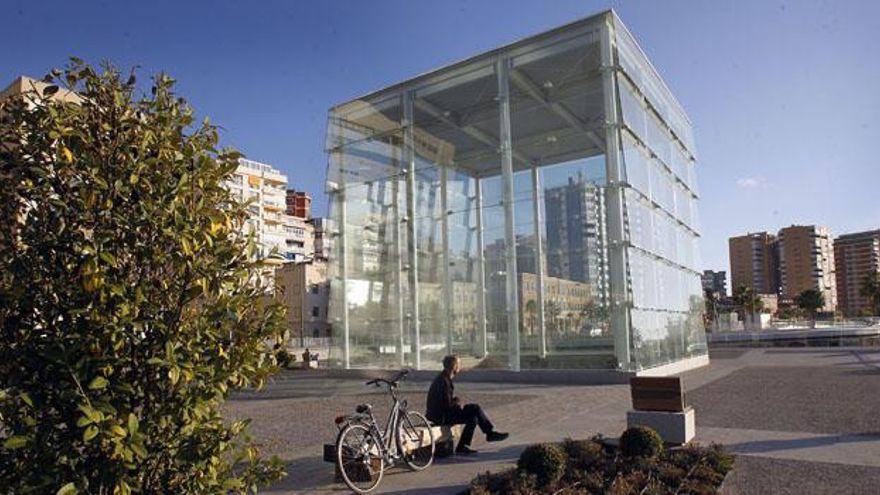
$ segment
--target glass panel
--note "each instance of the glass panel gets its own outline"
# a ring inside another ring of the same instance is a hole
[[[623,131],[623,156],[625,167],[627,181],[631,186],[639,191],[647,197],[651,197],[650,179],[651,171],[651,167],[649,159],[645,152],[644,148],[630,135],[628,131]]]
[[[656,160],[652,160],[651,175],[651,183],[652,199],[665,210],[668,212],[674,212],[674,203],[673,180],[667,171]]]
[[[505,259],[507,248],[505,241],[504,218],[501,184],[501,176],[497,176],[481,179],[483,218],[484,253],[486,272],[487,302],[487,344],[489,355],[489,366],[508,368],[508,355],[507,338],[508,331],[506,289],[506,266]]]
[[[601,64],[597,27],[581,34],[548,40],[513,57],[511,73],[511,129],[513,139],[516,201],[515,206],[521,332],[521,363],[523,368],[606,368],[615,366],[612,338],[608,323],[608,265],[606,219],[606,166],[604,156],[605,138]],[[531,173],[532,166],[538,166],[537,206],[543,219],[536,237],[534,221],[535,202]],[[543,271],[543,285],[538,281],[535,251],[539,242],[544,246],[540,264]],[[547,357],[540,357],[542,318]],[[543,291],[543,314],[538,301],[538,291]]]
[[[423,368],[440,368],[443,356],[447,353],[447,339],[451,333],[453,351],[459,354],[465,367],[477,366],[481,349],[482,327],[478,321],[478,298],[473,296],[477,292],[479,272],[476,221],[476,176],[500,174],[499,146],[498,85],[493,64],[484,62],[462,69],[459,73],[416,89],[413,102],[414,135],[416,160],[417,204],[416,220],[419,252],[419,294],[421,362]],[[486,246],[492,245],[492,255],[498,254],[503,267],[503,214],[499,217],[500,189],[499,196],[490,198],[495,204],[495,209],[488,208],[484,193],[484,222],[501,219],[500,229],[485,235]],[[448,227],[449,260],[449,286],[445,277],[444,216]],[[489,316],[496,328],[506,328],[505,312],[501,311]],[[447,175],[445,211],[443,206],[441,181],[444,167]],[[496,331],[491,333],[495,344],[507,341]],[[497,366],[487,362],[482,366]],[[489,286],[490,291],[499,287]],[[499,240],[501,245],[491,244]]]
[[[481,328],[478,321],[479,305],[478,283],[480,274],[479,267],[476,222],[477,211],[476,180],[465,173],[454,170],[449,173],[447,189],[447,210],[449,230],[449,254],[453,301],[452,312],[453,351],[457,354],[467,356],[476,355],[480,350]]]
[[[638,96],[633,88],[625,79],[621,79],[622,83],[620,86],[620,100],[622,113],[624,122],[629,129],[644,142],[648,142],[648,137],[646,125],[646,112],[640,96]]]
[[[652,218],[652,206],[647,202],[637,193],[631,189],[626,189],[626,204],[629,226],[630,241],[636,246],[650,252],[656,252],[654,244]]]

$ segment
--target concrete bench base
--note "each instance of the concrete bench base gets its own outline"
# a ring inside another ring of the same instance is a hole
[[[443,426],[432,426],[432,432],[434,437],[435,449],[435,457],[448,457],[454,455],[455,446],[463,431],[465,425],[445,425]]]
[[[695,435],[695,415],[692,407],[688,407],[682,412],[642,411],[631,410],[627,412],[627,427],[646,426],[655,430],[667,444],[682,445],[691,441]]]

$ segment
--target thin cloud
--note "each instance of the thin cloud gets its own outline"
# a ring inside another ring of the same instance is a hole
[[[741,178],[737,179],[736,183],[737,187],[744,189],[763,189],[767,187],[767,182],[765,178],[757,176],[759,177],[749,177]]]

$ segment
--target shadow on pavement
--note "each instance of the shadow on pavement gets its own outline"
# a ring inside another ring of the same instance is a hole
[[[289,492],[306,493],[316,491],[338,491],[342,493],[349,493],[344,483],[334,481],[334,471],[333,464],[324,462],[322,456],[311,456],[292,460],[286,463],[285,469],[289,476],[267,488],[260,491],[265,493],[282,492]],[[515,462],[525,445],[512,445],[501,450],[493,452],[483,452],[470,456],[455,456],[435,459],[435,464],[428,468],[429,471],[437,465],[458,465],[475,464],[488,461],[506,461]],[[409,488],[404,490],[388,492],[382,491],[382,487],[386,482],[400,476],[406,476],[413,473],[404,466],[391,468],[385,472],[383,482],[379,485],[378,492],[385,493],[428,495],[457,493],[466,487],[447,486],[427,488]],[[485,470],[474,469],[473,478]]]
[[[783,440],[765,440],[746,442],[735,444],[730,444],[726,446],[731,452],[741,454],[768,453],[809,448],[825,447],[844,443],[867,442],[875,442],[880,441],[880,432],[868,432],[870,433],[828,436]]]

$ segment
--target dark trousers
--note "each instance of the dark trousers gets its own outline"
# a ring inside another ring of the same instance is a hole
[[[476,426],[478,425],[483,433],[488,433],[494,430],[494,426],[480,406],[476,404],[468,404],[459,409],[455,409],[447,413],[444,417],[443,424],[449,425],[464,424],[464,430],[457,446],[469,446],[472,441]]]

